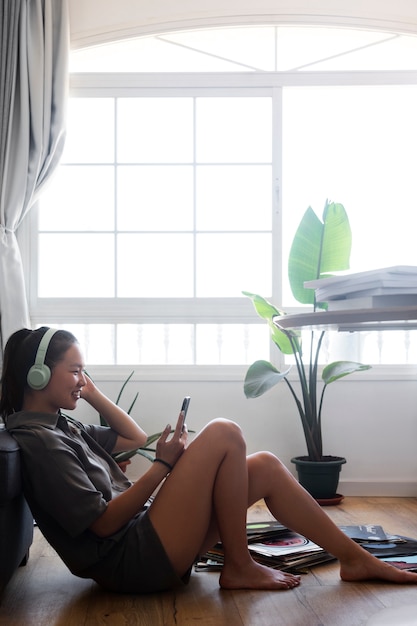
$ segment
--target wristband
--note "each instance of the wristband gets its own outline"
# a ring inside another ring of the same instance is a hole
[[[154,462],[158,462],[166,466],[170,472],[172,471],[173,467],[173,466],[164,460],[160,458],[156,458],[152,461]]]

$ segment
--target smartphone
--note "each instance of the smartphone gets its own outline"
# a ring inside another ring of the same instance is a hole
[[[185,421],[190,401],[190,396],[185,396],[183,400],[181,408],[180,413],[182,416],[182,422],[181,433],[184,429]]]

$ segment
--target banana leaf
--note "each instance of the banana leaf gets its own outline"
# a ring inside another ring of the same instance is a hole
[[[300,330],[281,330],[274,324],[273,319],[287,314],[282,310],[277,308],[260,295],[245,291],[242,293],[251,299],[256,312],[269,326],[272,341],[283,354],[293,354],[300,385],[300,394],[294,387],[288,378],[289,368],[282,373],[269,361],[259,360],[252,364],[247,370],[244,382],[244,392],[247,398],[255,398],[264,394],[283,379],[286,383],[296,404],[298,414],[301,419],[309,460],[319,461],[322,456],[322,430],[321,415],[325,390],[329,384],[354,372],[366,370],[371,366],[351,361],[337,361],[324,367],[322,373],[322,387],[320,397],[318,393],[318,373],[319,355],[325,331],[311,332],[310,360],[308,364],[304,363]],[[322,221],[309,206],[304,214],[294,236],[288,260],[288,274],[292,293],[299,303],[312,305],[314,310],[318,307],[327,309],[327,303],[316,303],[315,298],[315,290],[303,287],[306,281],[322,278],[349,269],[349,264],[352,241],[351,230],[347,214],[342,204],[325,202]]]

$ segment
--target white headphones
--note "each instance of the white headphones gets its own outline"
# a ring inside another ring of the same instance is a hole
[[[35,361],[27,375],[27,382],[30,387],[35,390],[41,390],[46,387],[51,377],[51,370],[45,363],[45,358],[48,347],[53,335],[57,332],[57,329],[49,328],[43,335],[37,350]]]

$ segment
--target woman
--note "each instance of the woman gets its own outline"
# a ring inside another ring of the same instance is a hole
[[[75,575],[93,579],[109,590],[138,593],[168,589],[187,580],[196,555],[203,553],[221,539],[226,554],[219,585],[224,589],[290,589],[300,585],[299,577],[260,565],[252,559],[247,548],[246,517],[248,506],[263,498],[274,517],[286,526],[316,542],[340,560],[342,580],[355,581],[376,578],[399,583],[417,583],[417,574],[398,570],[376,559],[342,533],[274,455],[261,452],[248,456],[240,428],[233,422],[223,419],[212,420],[187,447],[187,429],[182,430],[180,417],[171,438],[168,424],[157,444],[155,461],[135,483],[131,484],[111,457],[111,453],[137,448],[146,442],[146,434],[123,410],[108,399],[85,374],[83,357],[75,337],[64,330],[53,330],[41,341],[48,329],[44,327],[34,331],[22,329],[11,336],[5,348],[0,403],[0,414],[21,448],[25,494],[41,531]],[[74,410],[81,397],[105,418],[110,427],[85,426],[61,414],[61,409]],[[46,376],[39,384],[37,369],[45,366]],[[159,491],[149,507],[145,504],[158,486]]]

